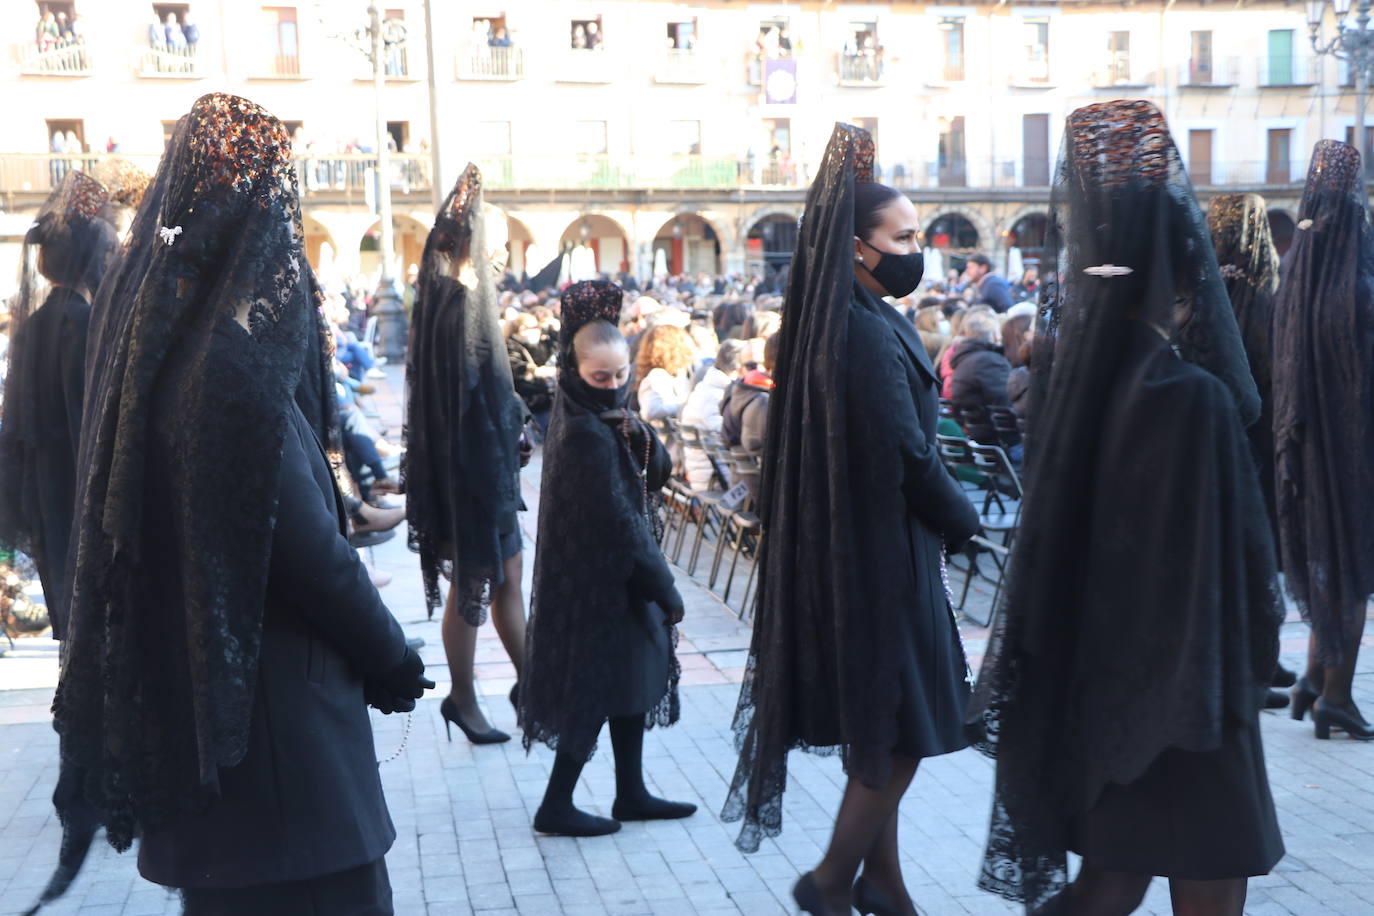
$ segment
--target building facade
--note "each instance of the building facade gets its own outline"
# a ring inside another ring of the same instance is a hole
[[[566,244],[587,243],[602,270],[756,272],[787,261],[808,180],[836,119],[860,124],[875,132],[881,179],[908,192],[923,218],[927,244],[956,266],[971,252],[984,249],[1007,270],[1036,259],[1043,235],[1052,173],[1066,114],[1081,105],[1123,97],[1152,99],[1165,112],[1199,194],[1254,189],[1268,198],[1278,234],[1290,233],[1310,149],[1320,137],[1350,138],[1355,102],[1344,65],[1311,55],[1303,4],[1262,0],[1222,6],[1193,2],[923,3],[515,0],[431,4],[432,38],[422,0],[388,0],[384,15],[406,42],[384,53],[383,109],[394,158],[384,177],[393,195],[398,260],[417,262],[437,199],[470,159],[483,166],[488,201],[507,212],[513,263],[535,269]],[[0,22],[13,41],[0,68],[6,119],[0,130],[0,231],[9,262],[31,214],[63,169],[93,165],[109,148],[152,167],[174,120],[201,94],[218,89],[249,96],[282,118],[295,131],[310,256],[328,277],[370,270],[377,262],[375,139],[376,95],[355,32],[366,25],[366,4],[339,0],[266,6],[247,0],[141,4],[132,0],[0,0]]]

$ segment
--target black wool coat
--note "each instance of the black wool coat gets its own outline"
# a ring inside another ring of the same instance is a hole
[[[239,765],[219,770],[219,795],[202,814],[178,816],[163,828],[140,838],[139,871],[149,881],[174,887],[231,888],[304,880],[341,871],[381,858],[394,842],[395,832],[382,792],[370,721],[363,695],[363,677],[380,675],[401,662],[406,650],[404,632],[381,600],[355,550],[347,543],[342,505],[324,454],[301,411],[292,403],[286,428],[257,680],[247,754]],[[183,548],[171,539],[171,525],[158,525],[162,542],[147,545],[147,557],[167,556]],[[176,581],[167,581],[161,594],[150,597],[150,606],[178,600]],[[149,499],[151,513],[171,513],[171,500],[162,492]],[[166,460],[155,448],[150,458],[156,480],[157,462]]]

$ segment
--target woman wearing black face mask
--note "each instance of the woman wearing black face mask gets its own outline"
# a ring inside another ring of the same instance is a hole
[[[942,464],[934,442],[938,411],[935,372],[913,325],[879,297],[908,295],[920,281],[921,268],[915,209],[898,191],[871,182],[872,142],[866,131],[838,124],[808,198],[793,265],[777,363],[760,495],[766,535],[760,560],[759,601],[749,664],[734,725],[742,753],[723,817],[746,822],[736,844],[752,852],[762,836],[779,834],[787,752],[794,748],[843,754],[849,780],[826,857],[793,888],[798,903],[809,913],[913,914],[915,910],[903,883],[897,839],[897,808],[921,760],[965,747],[961,724],[968,693],[967,670],[942,579],[942,544],[959,545],[978,531],[977,513]]]

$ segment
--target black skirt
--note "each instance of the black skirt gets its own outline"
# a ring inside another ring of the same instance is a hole
[[[915,582],[920,592],[907,613],[901,614],[899,678],[901,698],[897,714],[897,741],[893,753],[917,759],[952,753],[967,746],[963,723],[970,692],[966,679],[966,663],[940,572],[940,541],[917,520],[907,520]]]
[[[340,872],[300,881],[243,888],[189,888],[182,891],[185,916],[347,916],[393,916],[392,893],[384,857],[373,862]]]
[[[1219,749],[1200,753],[1170,749],[1161,754],[1140,779],[1128,785],[1108,785],[1095,806],[1075,822],[1071,849],[1084,857],[1085,864],[1100,869],[1200,881],[1242,878],[1268,874],[1285,853],[1268,784],[1257,720],[1228,730]]]

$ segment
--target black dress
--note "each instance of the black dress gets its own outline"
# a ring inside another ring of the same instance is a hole
[[[23,456],[22,467],[4,469],[18,478],[28,541],[39,574],[55,638],[62,638],[66,620],[68,577],[68,543],[75,513],[77,452],[82,420],[86,342],[92,306],[85,299],[70,289],[57,286],[21,328],[11,345],[10,359],[23,365],[25,378],[19,379],[11,372],[6,400],[27,397],[34,416],[29,424],[33,438]],[[21,394],[19,384],[29,390]]]

